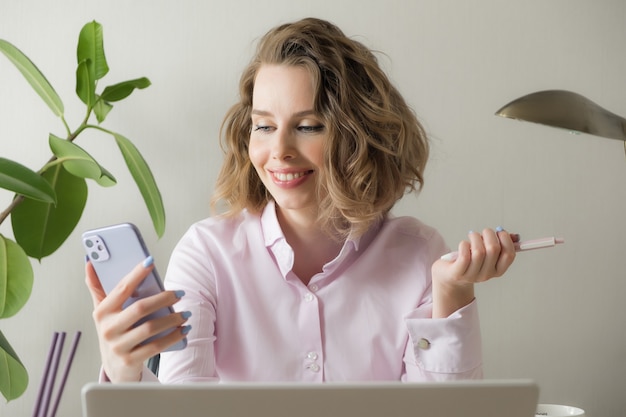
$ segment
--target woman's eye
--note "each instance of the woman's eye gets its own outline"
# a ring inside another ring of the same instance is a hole
[[[322,125],[318,125],[310,126],[308,125],[298,126],[298,130],[305,133],[316,133],[320,132],[324,130],[324,126]]]
[[[260,125],[255,125],[253,129],[253,131],[257,132],[268,132],[272,129],[271,128],[270,126]]]

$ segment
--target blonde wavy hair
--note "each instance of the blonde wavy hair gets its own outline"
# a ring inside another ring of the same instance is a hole
[[[227,204],[223,216],[235,216],[244,209],[258,213],[272,198],[256,173],[248,155],[248,145],[252,128],[251,115],[253,90],[256,73],[263,64],[275,64],[304,67],[311,73],[316,87],[315,110],[327,129],[328,138],[324,152],[324,163],[319,182],[319,226],[332,236],[343,239],[349,236],[360,236],[388,213],[397,201],[406,193],[422,189],[429,148],[427,136],[414,113],[380,67],[374,54],[364,45],[345,36],[341,30],[330,22],[314,18],[307,18],[296,22],[282,25],[269,31],[259,42],[255,55],[241,76],[239,89],[240,101],[227,112],[221,130],[221,142],[225,157],[211,202],[213,210],[222,202]]]

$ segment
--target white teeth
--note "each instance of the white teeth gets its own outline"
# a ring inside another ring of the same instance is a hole
[[[273,173],[274,177],[280,181],[291,181],[295,179],[299,178],[305,175],[304,173],[300,172],[298,173]]]

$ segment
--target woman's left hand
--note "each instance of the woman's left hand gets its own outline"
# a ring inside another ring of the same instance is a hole
[[[449,261],[442,259],[437,260],[432,267],[433,293],[433,317],[445,317],[468,304],[474,299],[474,283],[487,281],[492,278],[502,276],[514,261],[516,255],[514,242],[519,241],[519,235],[511,234],[500,228],[495,229],[485,229],[482,233],[470,232],[467,240],[460,242],[456,259]]]

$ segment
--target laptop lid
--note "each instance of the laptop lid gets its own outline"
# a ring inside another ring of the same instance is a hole
[[[156,383],[112,384],[86,384],[82,391],[83,417],[136,417],[140,416],[161,417],[322,417],[385,417],[408,416],[443,417],[534,417],[538,399],[538,386],[529,380],[478,380],[431,383],[372,382],[362,383],[327,383],[321,384],[299,383],[203,383],[176,385],[163,385]]]

